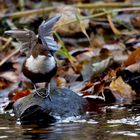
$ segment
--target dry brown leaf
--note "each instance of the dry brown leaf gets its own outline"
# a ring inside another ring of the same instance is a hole
[[[86,82],[84,86],[81,90],[81,92],[85,92],[84,91],[89,89],[89,88],[93,87],[94,84],[90,82]]]
[[[129,65],[129,66],[124,69],[132,72],[132,73],[136,72],[140,72],[140,63],[134,63],[136,64]]]
[[[5,13],[6,9],[6,5],[5,5],[4,1],[0,1],[0,10],[1,12],[0,13],[1,15]]]
[[[76,56],[76,58],[78,62],[85,61],[90,61],[92,58],[93,57],[96,55],[94,52],[96,52],[90,49],[86,52],[84,52]],[[97,54],[98,56],[99,54],[100,53]]]
[[[29,90],[22,90],[20,91],[16,91],[14,94],[13,92],[14,96],[12,98],[13,101],[15,101],[21,98],[30,94],[31,94],[31,91]]]
[[[62,88],[66,87],[66,80],[62,77],[57,77],[55,78],[57,86],[57,87],[61,87]]]
[[[131,22],[133,26],[139,28],[140,26],[140,18],[139,14],[137,15],[135,15],[132,19],[131,17]]]
[[[117,43],[109,44],[105,44],[103,47],[103,49],[107,49],[108,51],[108,55],[112,56],[114,61],[119,64],[122,64],[122,62],[126,61],[128,57],[128,54],[126,52],[126,47],[123,43],[119,42],[115,42]]]
[[[68,83],[75,82],[80,75],[81,74],[76,73],[71,66],[69,67],[65,66],[67,67],[63,66],[65,67],[60,66],[58,69],[57,74],[58,76],[63,77],[66,81]],[[77,69],[78,72],[78,66],[76,67]]]
[[[135,93],[129,85],[125,83],[121,77],[116,78],[118,79],[112,81],[109,86],[109,87],[113,94],[118,100],[118,97],[120,101],[121,100],[125,98],[131,98],[134,93],[135,95]]]
[[[76,16],[75,16],[77,13],[77,9],[75,7],[71,6],[65,6],[67,5],[63,6],[60,6],[58,7],[56,12],[58,13],[52,13],[51,17],[52,16],[57,14],[61,15],[61,18],[54,27],[57,30],[55,31],[63,35],[70,35],[74,34],[78,32],[81,32],[81,27],[79,23],[79,22],[73,22],[72,21],[76,20]],[[84,28],[87,29],[89,26],[89,20],[82,20],[80,23],[81,23]],[[71,22],[73,23],[69,23],[71,24],[68,23]]]
[[[0,77],[1,77],[7,80],[8,81],[12,82],[13,83],[19,82],[18,81],[18,75],[14,72],[10,71],[6,71],[8,72],[5,72],[1,74],[0,73]]]
[[[0,90],[7,88],[9,85],[8,81],[4,80],[6,79],[0,78]]]
[[[125,67],[133,64],[138,62],[139,60],[140,62],[140,48],[138,48],[133,52],[131,52],[133,53],[129,55],[128,59],[124,62],[123,66]]]
[[[91,37],[91,41],[90,39],[91,44],[90,42],[91,47],[95,49],[96,48],[103,48],[104,44],[105,46],[105,41],[103,36],[101,35],[96,34],[98,35],[93,35],[92,33]]]
[[[115,69],[109,69],[109,70],[107,74],[103,79],[105,81],[110,81],[111,80],[112,82],[112,78],[115,78],[117,73],[121,68],[122,67],[118,67]]]
[[[94,83],[94,90],[92,94],[99,95],[97,94],[102,93],[102,91],[103,91],[105,86],[105,82],[103,81],[98,82]]]
[[[103,60],[100,62],[94,63],[92,64],[93,68],[94,75],[98,74],[106,70],[112,63],[113,62],[113,58],[112,57],[108,57],[108,58]]]

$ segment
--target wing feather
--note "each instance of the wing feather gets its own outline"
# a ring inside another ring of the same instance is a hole
[[[43,21],[39,27],[38,34],[39,32],[39,36],[42,42],[43,46],[47,48],[49,50],[53,51],[57,51],[59,47],[58,46],[52,35],[52,29],[55,24],[60,18],[62,16],[55,16],[53,17],[52,17],[46,21]]]

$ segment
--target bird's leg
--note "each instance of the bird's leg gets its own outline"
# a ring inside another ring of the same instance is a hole
[[[50,83],[45,82],[47,83],[45,84],[46,92],[46,99],[48,97],[51,102],[52,100],[52,99],[50,95]]]
[[[46,98],[46,94],[42,92],[39,92],[37,89],[36,85],[33,83],[34,89],[35,89],[35,93],[40,97],[42,98]]]
[[[22,81],[19,81],[18,86],[19,88],[22,87]]]

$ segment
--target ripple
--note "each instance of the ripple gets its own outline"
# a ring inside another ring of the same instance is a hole
[[[140,116],[133,116],[129,118],[116,119],[112,119],[107,121],[107,123],[108,123],[111,124],[109,123],[115,124],[119,123],[123,124],[136,125],[140,125]]]
[[[112,132],[111,134],[119,135],[123,135],[128,136],[137,137],[138,135],[139,134],[128,131],[120,131],[118,132]]]
[[[8,136],[0,136],[0,139],[8,138]]]

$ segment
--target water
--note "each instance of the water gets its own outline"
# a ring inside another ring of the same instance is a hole
[[[1,108],[0,113],[0,139],[5,140],[47,140],[45,139],[52,140],[105,140],[139,140],[140,138],[140,108],[139,101],[130,104],[124,105],[110,105],[106,106],[106,104],[103,108],[104,112],[102,113],[87,113],[86,116],[73,118],[74,117],[67,118],[67,119],[60,122],[49,125],[45,124],[38,126],[40,125],[20,125],[20,123],[19,122],[15,120],[15,118],[12,113],[7,112],[9,113],[4,112]],[[7,101],[7,99],[6,98],[1,100],[1,107],[4,106]]]

